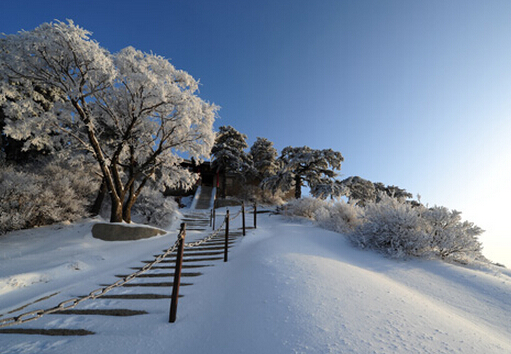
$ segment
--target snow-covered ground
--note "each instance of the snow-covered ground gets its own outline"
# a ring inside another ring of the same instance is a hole
[[[79,337],[57,337],[15,334],[0,334],[0,353],[345,353],[511,353],[511,270],[495,267],[465,267],[427,260],[398,261],[387,259],[375,253],[353,248],[342,235],[321,229],[308,222],[291,220],[275,215],[261,214],[258,219],[258,228],[250,231],[231,249],[228,262],[214,261],[215,266],[202,269],[203,275],[193,279],[194,286],[182,286],[176,323],[168,324],[169,300],[138,300],[98,299],[80,304],[80,308],[119,307],[146,310],[149,314],[130,317],[48,315],[21,326],[27,328],[82,328],[94,331],[95,335]],[[164,236],[144,240],[124,242],[107,242],[91,238],[91,221],[83,224],[43,228],[12,233],[0,239],[0,312],[5,318],[34,309],[52,307],[66,299],[86,294],[104,284],[116,282],[115,274],[128,274],[137,266],[174,242],[177,234],[175,230]],[[49,298],[8,314],[19,307],[48,296]],[[189,239],[204,236],[191,232]]]

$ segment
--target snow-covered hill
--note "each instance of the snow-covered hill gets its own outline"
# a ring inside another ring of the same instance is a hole
[[[27,328],[56,327],[84,328],[96,331],[95,335],[79,337],[57,337],[15,334],[0,334],[0,353],[344,353],[511,353],[511,271],[505,268],[465,267],[427,260],[398,261],[387,259],[373,252],[355,249],[339,234],[318,228],[308,222],[292,221],[276,215],[262,214],[258,220],[258,229],[249,231],[231,250],[227,264],[217,260],[214,267],[204,268],[203,275],[194,279],[194,285],[182,287],[176,324],[168,324],[169,300],[130,301],[100,299],[82,303],[81,308],[93,308],[100,302],[105,305],[142,308],[150,314],[121,318],[98,316],[47,316],[22,326]],[[31,230],[9,234],[0,239],[0,312],[4,318],[33,309],[51,307],[66,299],[87,294],[102,284],[115,282],[114,274],[121,274],[173,243],[178,232],[147,240],[123,242],[107,242],[93,239],[90,233],[91,223]],[[8,314],[23,305],[46,296],[50,298]],[[201,238],[201,233],[190,233],[189,238]]]

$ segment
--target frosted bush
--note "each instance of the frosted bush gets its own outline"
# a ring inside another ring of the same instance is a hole
[[[357,227],[361,225],[364,213],[364,209],[355,205],[342,201],[334,203],[325,203],[325,206],[318,209],[315,213],[315,219],[321,227],[341,233],[350,233]]]
[[[286,195],[281,191],[277,191],[274,193],[268,190],[265,190],[257,186],[246,184],[237,195],[237,197],[243,200],[252,202],[254,201],[259,204],[270,205],[281,205],[285,203],[284,199]]]
[[[468,263],[475,259],[485,260],[481,253],[482,246],[477,237],[484,231],[470,222],[461,220],[461,213],[455,210],[451,211],[444,207],[438,207],[428,208],[411,204],[383,195],[380,202],[374,203],[368,203],[364,209],[365,213],[362,223],[355,228],[349,235],[351,240],[360,247],[375,249],[393,257],[421,256],[438,257],[442,259],[448,259],[464,263]]]
[[[73,221],[88,215],[87,208],[90,202],[90,198],[95,192],[97,187],[92,176],[84,171],[70,170],[65,166],[54,164],[49,164],[45,166],[26,166],[23,171],[10,167],[0,168],[0,234],[13,230],[22,229],[51,224],[66,221]]]
[[[300,198],[302,199],[297,199],[290,202],[285,206],[287,214],[297,216],[304,217],[315,221],[315,214],[318,209],[324,208],[328,203],[320,199],[310,198]]]
[[[146,186],[143,190],[132,209],[132,218],[134,222],[147,224],[159,227],[166,227],[170,225],[172,221],[172,217],[178,208],[177,202],[171,197],[166,198],[160,191],[154,188],[154,186]]]
[[[360,247],[374,249],[382,252],[392,257],[399,258],[409,256],[419,256],[423,254],[427,248],[427,236],[423,229],[423,223],[418,209],[413,207],[407,203],[401,203],[396,199],[386,196],[382,196],[382,200],[378,203],[368,203],[365,208],[365,213],[363,222],[352,231],[349,235],[352,241]]]
[[[470,222],[461,220],[461,212],[454,210],[451,211],[444,207],[435,207],[425,210],[422,216],[424,220],[424,229],[428,236],[429,246],[431,252],[443,259],[449,258],[457,261],[468,262],[476,258],[482,257],[481,251],[482,246],[477,237],[484,231]]]

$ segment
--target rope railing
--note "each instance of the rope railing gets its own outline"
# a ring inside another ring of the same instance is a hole
[[[162,254],[155,258],[153,262],[147,264],[139,270],[121,279],[110,285],[94,290],[84,297],[78,298],[73,298],[62,302],[56,306],[45,310],[41,309],[32,311],[13,317],[2,319],[0,319],[0,328],[26,323],[40,318],[47,314],[68,310],[72,309],[82,302],[98,298],[115,288],[122,286],[135,278],[151,269],[155,265],[159,263],[171,253],[174,252],[177,247],[179,238],[173,245]]]
[[[45,315],[62,311],[73,309],[81,303],[89,300],[93,300],[102,296],[113,289],[122,286],[142,274],[148,271],[154,266],[162,261],[178,248],[180,242],[184,240],[185,227],[182,227],[174,244],[163,253],[157,256],[152,262],[147,264],[137,271],[120,279],[112,284],[92,291],[86,296],[78,298],[74,298],[66,300],[51,308],[34,310],[9,318],[0,319],[0,328],[22,324],[33,321],[42,317]],[[228,225],[228,221],[236,219],[242,212],[241,210],[235,215],[229,218],[229,211],[219,228],[210,235],[198,241],[184,244],[183,247],[191,248],[199,246],[217,236],[222,229]],[[228,233],[228,229],[226,229],[226,236]]]

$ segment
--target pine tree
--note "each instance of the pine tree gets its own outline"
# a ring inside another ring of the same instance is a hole
[[[277,157],[278,155],[277,151],[274,147],[272,142],[265,138],[258,137],[252,146],[250,150],[250,155],[252,159],[254,167],[256,171],[256,177],[260,182],[265,178],[275,175],[278,169]]]
[[[381,201],[383,195],[404,201],[408,198],[412,198],[412,194],[403,189],[396,186],[385,186],[383,183],[379,182],[374,183],[358,176],[350,176],[339,183],[343,186],[342,194],[349,198],[349,202],[358,204],[358,205],[363,206],[368,203]]]
[[[245,178],[246,173],[251,173],[253,169],[251,160],[244,150],[248,148],[248,144],[246,142],[247,136],[239,132],[231,126],[221,126],[216,136],[215,142],[212,148],[211,153],[213,158],[212,167],[218,169],[222,177],[222,197],[225,198],[226,194],[226,174],[229,173],[239,177],[240,178]]]
[[[336,152],[331,149],[317,150],[306,146],[302,147],[292,147],[290,146],[283,149],[279,158],[281,165],[280,169],[276,175],[266,178],[262,184],[263,188],[275,191],[279,189],[283,191],[288,191],[294,187],[295,189],[295,199],[301,198],[301,187],[306,183],[312,191],[319,185],[333,182],[338,174],[334,171],[341,169],[341,163],[344,159],[340,152]]]
[[[344,195],[347,196],[350,203],[355,203],[361,206],[363,206],[368,203],[375,202],[377,196],[375,185],[370,181],[365,179],[358,176],[352,176],[340,181],[344,188]]]

